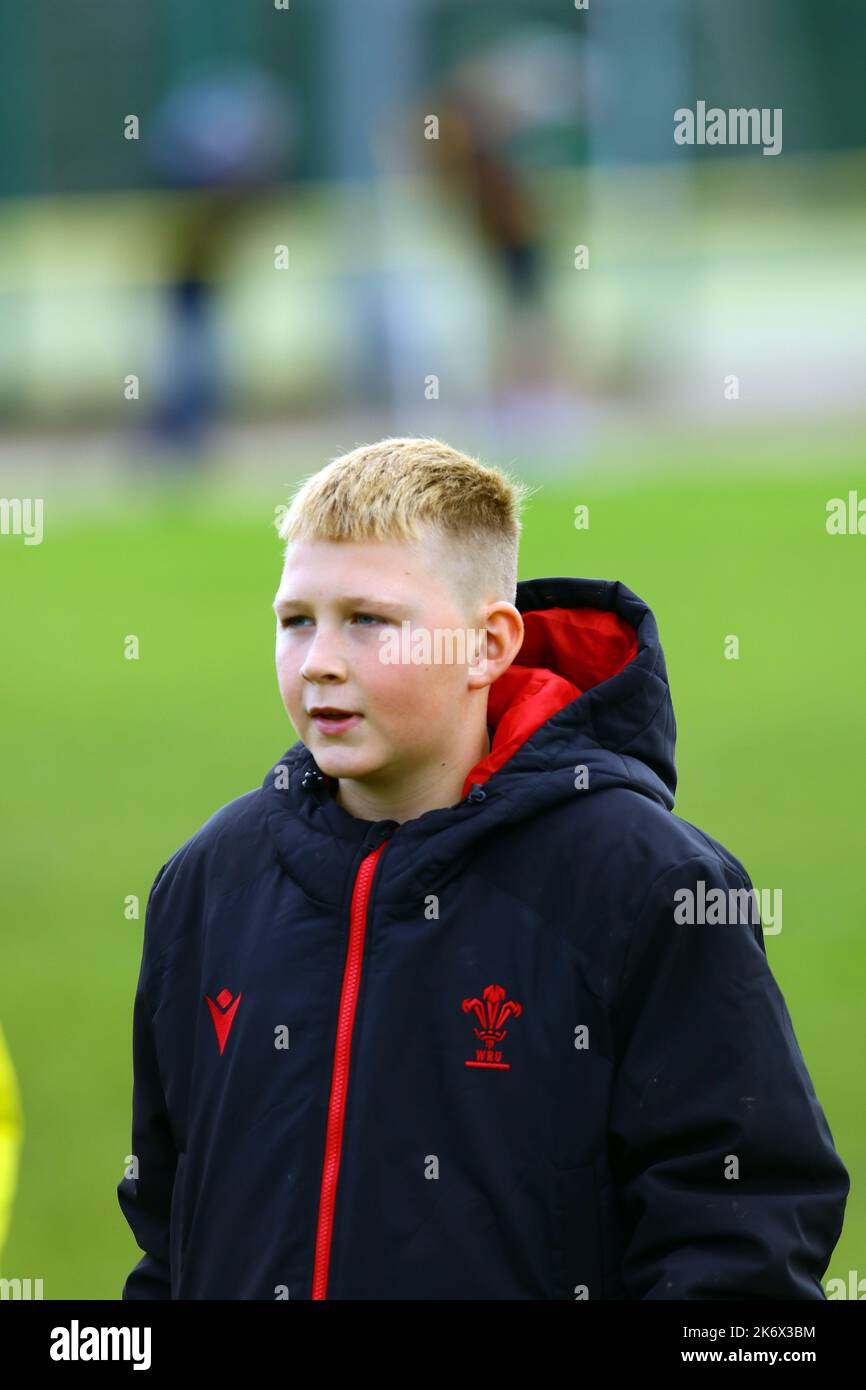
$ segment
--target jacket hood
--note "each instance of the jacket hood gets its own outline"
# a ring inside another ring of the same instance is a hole
[[[431,874],[441,871],[451,854],[477,834],[536,815],[555,803],[613,787],[626,787],[672,810],[676,786],[675,749],[676,727],[664,657],[654,616],[647,604],[621,582],[567,577],[519,581],[514,603],[524,618],[525,639],[513,665],[490,687],[487,706],[491,751],[466,774],[461,799],[455,806],[433,810],[400,825],[400,841],[417,848]],[[282,860],[297,876],[313,878],[293,849],[296,818],[326,834],[359,844],[376,823],[359,820],[344,810],[333,797],[337,785],[317,768],[312,752],[299,740],[266,775],[263,784],[269,825]]]
[[[526,763],[535,770],[544,771],[559,748],[583,753],[575,762],[590,763],[600,778],[589,778],[588,787],[623,783],[655,797],[671,809],[676,785],[675,724],[665,664],[654,616],[644,602],[619,582],[557,578],[519,582],[516,605],[524,618],[524,642],[512,666],[489,688],[488,721],[493,731],[490,753],[467,774],[463,794],[505,768],[526,743],[541,756]]]

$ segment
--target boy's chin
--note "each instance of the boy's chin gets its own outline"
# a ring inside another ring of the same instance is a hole
[[[367,785],[371,790],[381,791],[393,784],[395,777],[394,761],[383,754],[376,754],[369,750],[314,747],[312,748],[319,770],[327,776],[337,780],[350,781],[360,787]]]
[[[366,777],[374,775],[383,766],[383,762],[360,749],[338,748],[331,746],[324,746],[321,741],[312,743],[311,750],[315,757],[317,765],[322,773],[333,778],[348,778],[361,781]]]

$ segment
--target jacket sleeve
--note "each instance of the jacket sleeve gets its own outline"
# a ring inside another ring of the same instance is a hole
[[[128,1275],[122,1293],[122,1300],[171,1299],[170,1250],[170,1210],[177,1160],[177,1153],[166,1104],[155,1043],[153,1020],[147,997],[147,988],[152,950],[152,916],[157,888],[167,865],[163,865],[154,882],[147,904],[141,964],[133,1009],[133,1040],[132,1153],[138,1163],[138,1177],[124,1177],[116,1187],[120,1207],[144,1255]]]
[[[723,922],[687,923],[685,889],[698,896],[716,889],[755,892],[748,880],[710,854],[665,871],[654,883],[631,936],[613,1014],[615,1066],[609,1133],[609,1156],[626,1232],[620,1278],[628,1299],[823,1299],[821,1281],[841,1231],[849,1181],[807,1071],[784,999],[767,960],[757,904],[735,899]]]

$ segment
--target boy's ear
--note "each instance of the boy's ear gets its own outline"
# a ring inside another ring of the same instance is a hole
[[[476,641],[475,659],[471,665],[470,681],[475,688],[491,684],[515,661],[523,642],[524,628],[522,616],[514,605],[501,601],[491,606],[487,612],[485,625],[478,630],[480,641]]]

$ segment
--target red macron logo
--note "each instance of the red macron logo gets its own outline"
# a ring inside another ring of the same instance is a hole
[[[219,1046],[220,1055],[222,1055],[242,995],[238,994],[235,999],[227,988],[223,988],[217,997],[216,1003],[207,996],[204,996],[209,1007]]]
[[[510,1017],[520,1017],[523,1007],[517,1002],[505,999],[506,991],[500,984],[489,984],[483,991],[483,1001],[477,998],[465,998],[462,1002],[463,1013],[474,1012],[481,1026],[473,1029],[474,1033],[486,1045],[476,1050],[475,1059],[464,1061],[467,1067],[489,1067],[499,1069],[510,1069],[510,1063],[502,1062],[502,1052],[496,1045],[505,1038],[507,1031],[502,1025]]]

